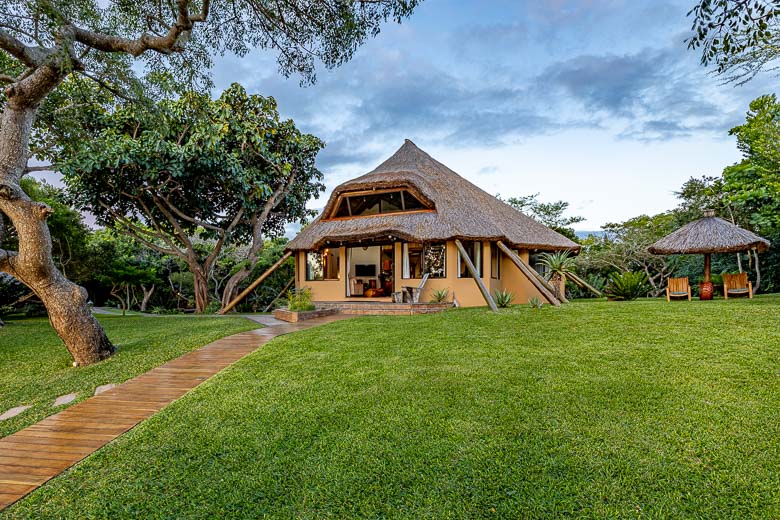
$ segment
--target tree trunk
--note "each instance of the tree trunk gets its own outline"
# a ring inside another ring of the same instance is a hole
[[[125,316],[127,307],[125,301],[123,297],[119,291],[121,290],[121,286],[118,286],[112,283],[112,287],[109,293],[113,296],[119,301],[122,312],[122,316]]]
[[[550,276],[549,284],[553,287],[553,294],[558,300],[562,300],[562,298],[565,294],[565,280],[559,273],[555,272]]]
[[[761,285],[761,277],[760,264],[758,254],[756,250],[753,250],[752,252],[755,263],[756,283],[754,284],[753,291],[754,293],[758,293]],[[747,253],[750,254],[750,252]]]
[[[221,308],[223,309],[227,307],[237,295],[240,284],[250,275],[257,263],[258,259],[256,258],[252,261],[250,266],[245,266],[231,276],[226,283],[221,300]]]
[[[143,298],[140,307],[140,312],[146,312],[149,302],[155,290],[155,286],[153,283],[148,290],[145,285],[141,285],[143,293]]]
[[[52,243],[46,220],[52,210],[44,204],[33,202],[22,190],[19,183],[25,171],[29,150],[29,140],[33,123],[37,110],[37,102],[30,103],[10,95],[0,118],[0,211],[6,215],[16,228],[19,239],[19,252],[0,251],[0,271],[8,273],[27,285],[42,301],[47,310],[51,324],[73,357],[75,364],[87,365],[109,357],[115,351],[97,320],[93,317],[87,304],[88,299],[86,290],[67,280],[56,267],[52,258]],[[49,74],[51,77],[36,78],[48,83],[50,92],[59,82],[54,71],[40,69],[33,74]]]
[[[209,302],[208,277],[201,267],[196,265],[197,266],[190,266],[193,276],[193,284],[195,300],[195,312],[199,314],[206,312]]]

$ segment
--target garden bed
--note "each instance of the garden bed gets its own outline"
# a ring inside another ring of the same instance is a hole
[[[310,311],[291,311],[285,308],[278,308],[273,311],[273,316],[280,320],[293,323],[309,319],[322,317],[337,314],[339,309],[318,309]]]

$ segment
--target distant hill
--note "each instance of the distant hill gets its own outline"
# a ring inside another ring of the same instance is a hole
[[[586,239],[589,235],[593,235],[599,237],[603,237],[606,233],[602,230],[598,230],[594,231],[575,231],[576,236],[581,239]]]

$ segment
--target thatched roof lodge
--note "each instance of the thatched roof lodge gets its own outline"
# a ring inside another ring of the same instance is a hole
[[[420,301],[428,301],[435,289],[445,289],[462,305],[485,305],[484,288],[490,293],[505,289],[514,292],[517,304],[535,296],[546,297],[538,288],[538,277],[525,273],[530,256],[542,251],[578,250],[577,244],[520,212],[471,183],[407,140],[397,152],[371,172],[341,184],[332,193],[321,215],[287,245],[296,257],[296,287],[311,287],[314,301],[358,301],[366,299],[389,299],[405,287],[418,286],[427,272],[427,278]]]

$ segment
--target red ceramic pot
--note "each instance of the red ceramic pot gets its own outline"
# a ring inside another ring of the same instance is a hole
[[[699,287],[700,295],[700,300],[712,300],[714,291],[714,284],[711,282],[702,282]]]

